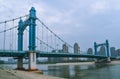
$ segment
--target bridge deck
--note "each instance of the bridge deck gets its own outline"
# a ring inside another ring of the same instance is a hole
[[[21,51],[9,50],[0,50],[0,57],[22,57],[26,56],[26,55],[25,51]]]
[[[68,53],[60,53],[50,52],[46,52],[36,51],[37,53],[37,57],[76,57],[89,58],[107,58],[107,56],[97,55],[86,54],[82,54]],[[28,51],[20,51],[6,50],[0,50],[0,57],[27,57],[27,52],[30,52]],[[112,59],[116,59],[116,57],[109,57]]]

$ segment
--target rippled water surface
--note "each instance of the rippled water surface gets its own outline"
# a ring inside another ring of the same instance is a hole
[[[45,74],[54,76],[61,77],[69,79],[120,79],[120,65],[112,65],[100,67],[96,67],[95,65],[79,65],[81,66],[77,65],[71,65],[67,66],[69,65],[65,66],[67,65],[63,66],[47,65],[39,65],[41,64],[37,65],[39,69],[43,71],[44,73]],[[3,65],[1,63],[0,68],[6,67],[7,68],[14,68],[12,69],[16,68],[16,67],[15,63],[14,65],[9,64],[11,65],[5,65],[7,64]],[[27,65],[25,65],[23,66],[27,68]]]

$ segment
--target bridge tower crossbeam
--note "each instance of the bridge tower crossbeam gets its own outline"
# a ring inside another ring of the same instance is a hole
[[[109,43],[107,39],[106,42],[101,44],[96,44],[98,43],[94,42],[94,49],[95,53],[93,54],[98,55],[98,53],[97,48],[101,46],[105,46],[106,48],[107,54],[106,54],[108,58],[107,61],[110,61],[110,56],[109,47]]]

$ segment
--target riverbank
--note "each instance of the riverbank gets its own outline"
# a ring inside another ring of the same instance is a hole
[[[41,72],[39,71],[30,71],[32,72],[26,71],[15,70],[7,69],[0,69],[0,79],[66,79],[64,78],[53,77],[51,76],[41,74]]]
[[[71,65],[92,65],[96,63],[94,62],[76,62],[74,63],[60,63],[52,64],[48,64],[46,65],[53,66],[58,66]],[[120,64],[120,61],[112,61],[109,63],[107,63],[111,65],[114,64],[112,65],[116,64]]]
[[[111,61],[111,63],[108,63],[111,65],[120,64],[120,61]]]

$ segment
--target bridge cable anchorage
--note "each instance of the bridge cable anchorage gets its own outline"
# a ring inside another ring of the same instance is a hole
[[[14,21],[19,19],[22,18],[29,16],[30,15],[26,15],[22,16],[15,18],[9,20],[3,21],[0,22],[0,24],[2,24],[6,22],[6,23],[9,22],[13,21],[14,19]]]
[[[36,19],[48,30],[55,36],[64,43],[68,45],[69,47],[74,48],[74,47],[69,44],[62,39],[51,30],[49,29],[47,25],[43,24],[45,23],[43,22],[38,18]]]

